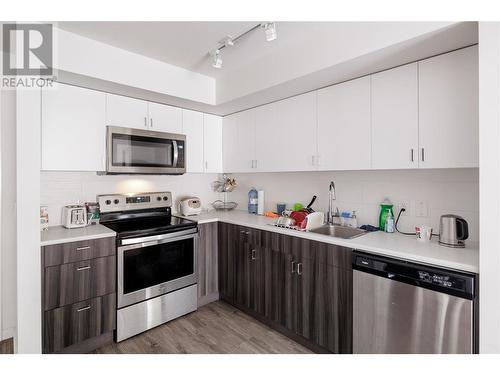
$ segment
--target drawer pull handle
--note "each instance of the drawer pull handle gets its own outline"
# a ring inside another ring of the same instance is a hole
[[[78,271],[82,271],[91,269],[91,268],[90,264],[89,266],[79,267],[75,269]]]
[[[80,308],[75,311],[80,312],[81,312],[91,309],[91,305],[88,305],[88,306],[81,308]]]
[[[258,259],[256,257],[256,250],[254,249],[252,250],[251,251],[251,260],[254,260]]]
[[[83,247],[77,247],[76,250],[79,251],[86,250],[90,249],[90,246],[85,246]]]

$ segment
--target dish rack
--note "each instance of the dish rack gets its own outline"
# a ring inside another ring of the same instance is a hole
[[[227,202],[227,193],[231,192],[236,188],[237,184],[235,179],[231,178],[224,174],[221,180],[217,180],[212,183],[212,187],[214,191],[219,193],[223,193],[223,200],[217,200],[211,203],[212,207],[216,210],[224,211],[228,211],[236,208],[238,204],[235,202]]]

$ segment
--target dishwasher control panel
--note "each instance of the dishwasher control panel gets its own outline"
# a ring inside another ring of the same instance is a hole
[[[475,275],[435,267],[411,262],[358,252],[355,252],[352,269],[369,273],[392,280],[414,285],[470,299],[474,299],[475,289]]]
[[[431,272],[423,271],[419,270],[418,273],[419,280],[443,287],[453,288],[461,290],[464,288],[464,281],[461,279],[447,275],[444,275]]]

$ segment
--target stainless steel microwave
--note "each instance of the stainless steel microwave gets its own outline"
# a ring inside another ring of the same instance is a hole
[[[127,128],[111,126],[107,126],[107,146],[106,174],[182,174],[186,172],[185,163],[186,141],[185,135],[138,129]]]

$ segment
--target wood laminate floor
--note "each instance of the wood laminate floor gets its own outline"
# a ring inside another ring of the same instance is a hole
[[[114,343],[101,348],[94,352],[98,354],[200,354],[211,353],[222,354],[229,353],[246,354],[256,353],[291,354],[312,353],[311,351],[261,323],[237,309],[221,301],[217,301],[201,307],[197,311],[119,343]]]

